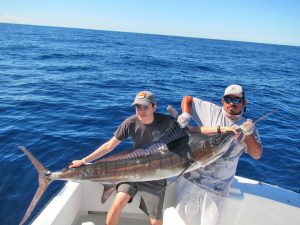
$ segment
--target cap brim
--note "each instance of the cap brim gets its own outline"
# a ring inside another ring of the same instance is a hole
[[[131,106],[139,105],[148,106],[149,104],[153,104],[149,101],[134,101]]]
[[[222,97],[229,96],[233,96],[240,97],[240,98],[244,96],[242,94],[230,93],[225,95]]]

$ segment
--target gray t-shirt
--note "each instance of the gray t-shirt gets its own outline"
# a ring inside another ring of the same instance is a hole
[[[191,172],[185,175],[185,178],[198,185],[205,189],[224,196],[228,195],[230,183],[234,177],[236,170],[239,158],[244,151],[247,152],[247,148],[245,140],[245,135],[241,134],[231,145],[223,156],[219,159],[213,163],[205,167]],[[225,116],[222,111],[222,107],[218,106],[214,104],[194,97],[191,110],[191,116],[195,122],[199,125],[212,127],[223,126],[231,126],[237,128],[247,120],[243,117],[235,121],[234,121]],[[257,129],[255,129],[254,135],[258,142],[260,143],[259,135]]]
[[[154,121],[150,124],[144,124],[140,121],[136,115],[134,115],[126,119],[115,132],[114,135],[117,139],[121,141],[129,137],[130,137],[135,150],[143,146],[151,143],[158,140],[164,132],[171,124],[171,122],[175,120],[170,116],[157,113],[154,113]],[[118,191],[124,192],[129,194],[133,198],[136,192],[139,191],[142,197],[140,204],[140,208],[148,215],[152,218],[158,219],[158,220],[162,219],[162,211],[165,191],[162,191],[166,184],[166,178],[161,180],[155,180],[153,181],[122,183],[118,186]]]
[[[150,124],[144,124],[140,121],[136,115],[134,115],[130,117],[123,121],[119,128],[115,131],[114,135],[118,140],[122,141],[127,138],[130,137],[134,148],[135,149],[142,147],[142,146],[158,140],[162,135],[165,130],[169,127],[171,123],[174,119],[171,116],[157,113],[154,113],[154,121]]]

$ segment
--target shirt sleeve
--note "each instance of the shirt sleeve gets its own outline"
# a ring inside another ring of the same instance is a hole
[[[122,122],[122,123],[114,133],[114,136],[120,141],[122,141],[129,137],[130,131],[129,126],[130,128],[130,120],[129,118]]]
[[[219,115],[220,109],[220,107],[212,103],[196,98],[193,97],[193,101],[191,111],[191,115],[197,124],[197,125],[204,126],[213,126],[217,118],[213,118],[217,111],[217,115]]]

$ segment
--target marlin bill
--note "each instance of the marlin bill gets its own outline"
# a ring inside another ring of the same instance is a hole
[[[159,140],[147,145],[140,149],[136,149],[113,155],[91,164],[75,168],[66,168],[56,172],[52,172],[46,168],[23,146],[19,147],[28,157],[38,171],[39,186],[20,224],[24,224],[31,214],[40,198],[47,188],[50,183],[55,180],[90,181],[99,182],[104,184],[104,190],[101,200],[103,204],[109,197],[118,183],[123,182],[134,182],[156,180],[178,176],[182,174],[205,166],[215,161],[221,157],[235,139],[235,135],[232,131],[224,134],[209,135],[211,136],[195,133],[190,133],[185,129],[180,128],[176,121],[164,133]]]

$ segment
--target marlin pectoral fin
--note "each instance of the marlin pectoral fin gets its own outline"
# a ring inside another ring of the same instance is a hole
[[[115,186],[115,184],[109,185],[111,184],[104,184],[104,188],[103,193],[101,199],[101,203],[104,204],[108,199],[111,195],[115,189],[116,184]]]

